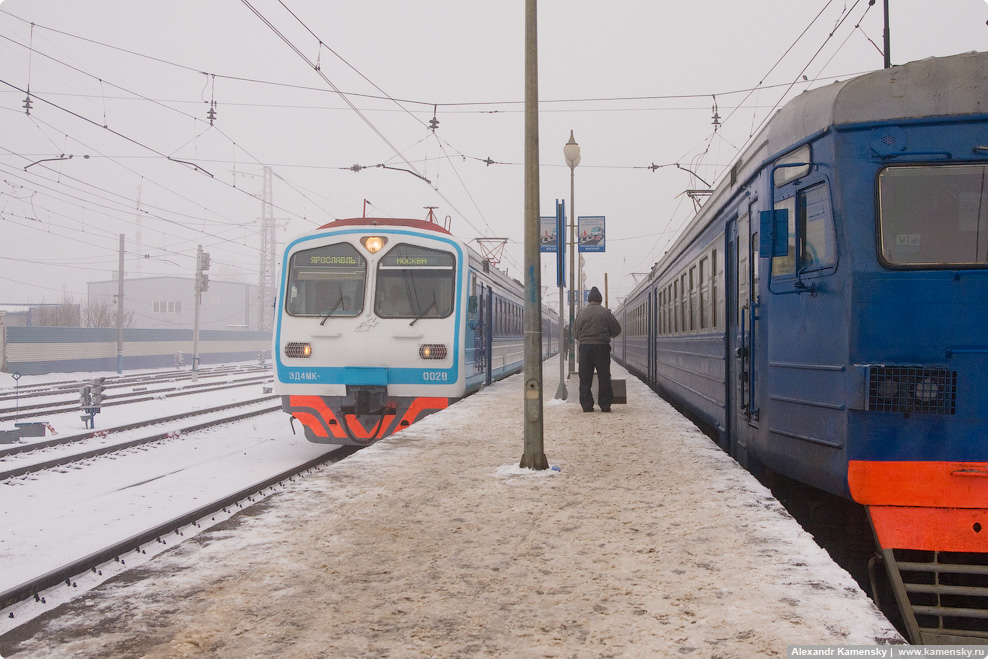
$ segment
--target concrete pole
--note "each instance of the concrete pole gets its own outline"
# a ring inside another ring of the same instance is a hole
[[[524,213],[525,218],[524,241],[525,296],[524,317],[524,399],[525,421],[524,452],[519,467],[540,470],[548,469],[548,464],[543,447],[543,417],[541,333],[541,279],[539,230],[540,214],[538,107],[537,26],[537,0],[525,0],[525,152]]]
[[[124,260],[125,234],[119,234],[119,254],[118,277],[117,314],[117,373],[122,375],[123,359],[123,335],[124,313]]]

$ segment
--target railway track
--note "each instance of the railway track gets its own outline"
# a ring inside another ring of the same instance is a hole
[[[313,459],[246,487],[131,536],[18,585],[0,593],[0,609],[5,609],[26,600],[34,599],[37,604],[47,604],[43,591],[61,585],[73,587],[73,578],[85,573],[100,573],[104,564],[125,562],[127,554],[144,552],[143,548],[152,543],[164,543],[169,535],[181,535],[182,528],[197,525],[202,520],[221,511],[228,511],[232,507],[242,507],[255,503],[255,496],[270,494],[269,490],[323,465],[339,461],[356,452],[361,447],[342,447],[327,452]],[[17,618],[15,612],[10,610],[7,617],[11,619]]]
[[[29,384],[21,384],[0,389],[0,403],[6,403],[21,398],[76,393],[79,387],[89,383],[89,380],[72,379]],[[111,388],[147,385],[175,382],[189,382],[190,373],[185,371],[152,372],[105,376],[105,384]],[[212,379],[254,373],[270,373],[270,366],[247,366],[203,368],[198,371],[198,377],[202,379]]]
[[[179,387],[148,389],[153,383],[143,382],[141,387],[136,387],[130,391],[106,394],[100,407],[109,407],[122,404],[142,402],[164,398],[175,397],[241,387],[246,385],[272,382],[273,377],[269,374],[232,381],[185,384]],[[32,393],[31,397],[54,395],[64,395],[71,392],[73,401],[57,401],[17,405],[0,409],[0,422],[15,421],[22,419],[36,418],[43,415],[59,414],[79,410],[77,391],[60,391]],[[10,398],[5,401],[9,405]],[[118,385],[111,385],[113,389]]]
[[[282,409],[280,402],[248,411],[199,423],[185,425],[165,431],[133,439],[129,439],[96,448],[37,462],[30,463],[0,471],[0,482],[12,478],[46,469],[63,466],[101,456],[168,439],[180,434],[203,430]],[[120,434],[126,431],[157,425],[189,417],[222,412],[274,400],[277,396],[269,395],[253,400],[225,405],[118,426],[97,432],[96,431],[0,450],[0,460],[19,454],[67,446],[99,437],[109,438],[112,434]]]
[[[139,566],[170,546],[228,518],[311,470],[351,455],[356,449],[315,446],[293,435],[277,396],[253,388],[271,380],[270,373],[244,373],[242,368],[193,384],[181,373],[177,386],[157,377],[133,379],[123,388],[107,379],[112,394],[98,419],[103,428],[81,430],[77,403],[63,410],[53,392],[74,397],[79,382],[67,382],[19,396],[25,408],[40,409],[63,434],[23,439],[16,445],[0,445],[0,491],[5,503],[0,530],[0,635],[119,574]]]

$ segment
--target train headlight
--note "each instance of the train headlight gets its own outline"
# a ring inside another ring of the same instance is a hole
[[[285,347],[285,356],[289,358],[309,358],[312,354],[312,347],[310,343],[290,342]]]
[[[376,253],[382,249],[387,242],[387,238],[382,236],[365,236],[360,239],[360,241],[367,251],[372,254]]]
[[[446,345],[442,344],[422,344],[419,349],[419,358],[426,360],[441,360],[446,358],[448,353]]]

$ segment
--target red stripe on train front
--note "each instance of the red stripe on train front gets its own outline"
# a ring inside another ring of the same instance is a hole
[[[852,461],[848,464],[848,483],[851,495],[856,502],[866,505],[946,507],[953,508],[982,508],[988,506],[988,463],[980,462],[878,461]]]
[[[338,439],[346,439],[345,431],[340,427],[336,416],[320,396],[303,396],[291,395],[289,401],[293,415],[312,431],[316,437],[327,437],[326,427]],[[309,408],[318,413],[304,412],[298,408]]]
[[[848,467],[848,483],[854,501],[866,505],[881,548],[963,552],[988,552],[988,463],[975,462],[887,461],[850,461]]]
[[[880,546],[887,549],[909,549],[933,551],[968,552],[988,553],[988,509],[931,508],[870,506],[869,512]]]
[[[415,422],[423,412],[431,413],[445,409],[449,406],[449,399],[436,397],[420,397],[415,399],[409,407],[395,431],[396,432]]]

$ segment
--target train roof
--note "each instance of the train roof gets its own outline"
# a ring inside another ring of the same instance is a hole
[[[451,236],[451,232],[436,222],[414,219],[390,218],[370,218],[362,217],[358,218],[340,219],[329,223],[319,227],[319,229],[332,229],[347,226],[366,226],[373,227],[402,226],[422,230],[433,231]]]
[[[805,92],[785,105],[772,120],[768,131],[769,155],[774,154],[819,131],[832,126],[944,116],[983,114],[988,112],[984,91],[988,85],[988,53],[970,52],[947,57],[933,57],[873,72],[827,86]]]
[[[718,209],[770,160],[776,158],[810,136],[835,127],[936,117],[988,114],[988,102],[985,98],[985,90],[988,86],[988,52],[971,52],[945,57],[933,57],[873,72],[804,92],[779,109],[743,152],[734,168],[733,176],[724,176],[711,196],[666,253],[675,255],[692,242],[715,217]],[[626,298],[631,299],[657,275],[662,272],[666,264],[663,256],[653,266],[650,277],[634,287]]]

